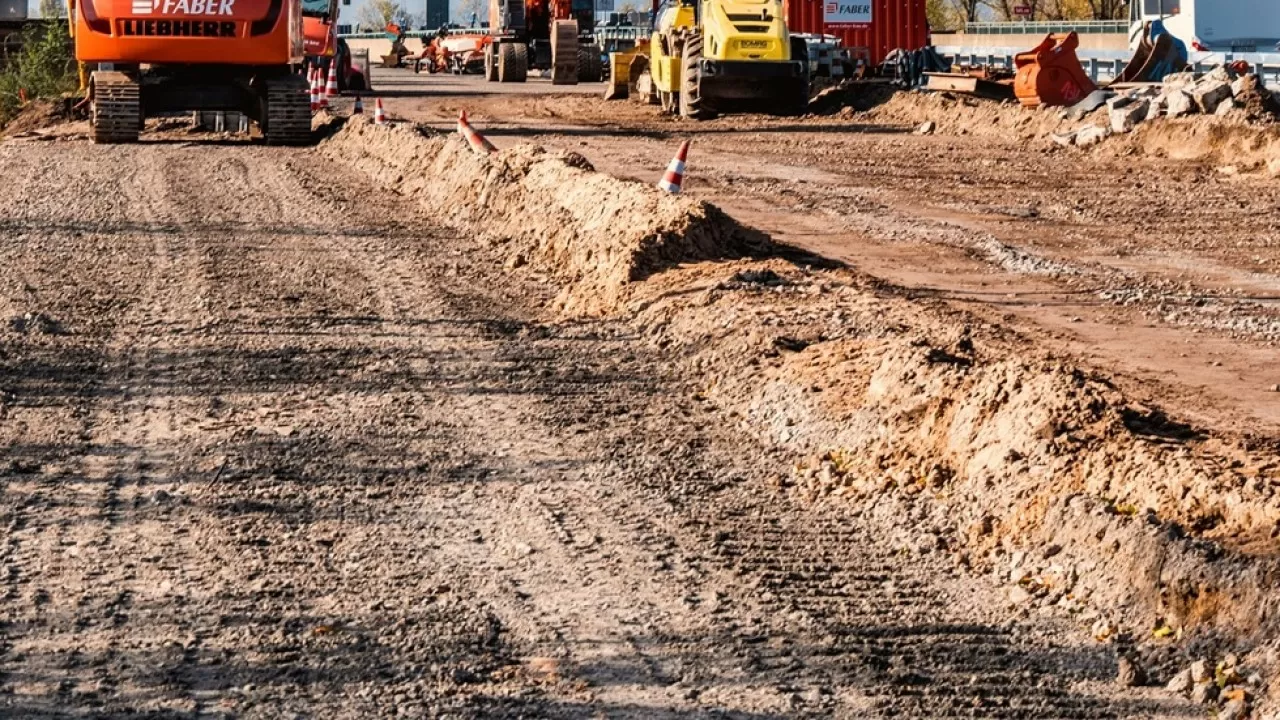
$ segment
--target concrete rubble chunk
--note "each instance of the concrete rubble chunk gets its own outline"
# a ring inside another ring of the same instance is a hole
[[[1190,669],[1184,669],[1178,673],[1167,683],[1166,688],[1169,692],[1182,695],[1187,695],[1191,690],[1193,686],[1192,675]]]
[[[1097,109],[1107,102],[1114,95],[1111,91],[1100,89],[1091,93],[1064,112],[1063,116],[1072,120],[1078,120]]]
[[[1134,97],[1126,94],[1122,94],[1109,98],[1106,103],[1110,111],[1125,107],[1135,102]]]
[[[1205,78],[1191,89],[1191,95],[1197,107],[1205,114],[1213,114],[1222,102],[1232,98],[1232,94],[1230,82],[1225,80]]]
[[[1231,83],[1231,88],[1233,96],[1237,97],[1256,86],[1256,83],[1252,80],[1253,76],[1249,75],[1243,75]]]
[[[1219,117],[1224,117],[1230,114],[1235,108],[1235,101],[1229,98],[1221,102],[1216,109],[1214,114]]]
[[[1144,99],[1113,109],[1110,114],[1111,131],[1118,134],[1131,132],[1137,125],[1147,119],[1150,104],[1148,100]]]
[[[1194,85],[1196,81],[1195,74],[1190,72],[1185,72],[1181,73],[1172,73],[1166,76],[1163,80],[1163,85],[1166,89],[1177,88],[1185,88]]]
[[[924,122],[916,129],[915,133],[919,135],[929,135],[934,133],[936,129],[936,123],[930,120]]]
[[[1077,146],[1082,147],[1088,147],[1100,143],[1112,134],[1110,127],[1101,127],[1094,125],[1089,125],[1076,130],[1075,141]]]
[[[1164,112],[1167,106],[1168,96],[1163,93],[1151,99],[1148,105],[1147,113],[1144,119],[1148,121],[1159,118]]]
[[[1166,114],[1170,117],[1179,117],[1190,114],[1195,110],[1195,102],[1189,94],[1181,90],[1173,90],[1168,94],[1166,102]]]
[[[1055,144],[1064,147],[1069,147],[1075,144],[1076,140],[1076,132],[1067,132],[1065,133],[1051,133],[1050,138]]]

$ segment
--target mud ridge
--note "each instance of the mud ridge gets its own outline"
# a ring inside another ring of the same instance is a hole
[[[502,245],[510,268],[525,266],[554,276],[563,286],[554,308],[567,315],[598,315],[612,311],[628,294],[632,284],[662,269],[684,262],[766,253],[770,246],[766,236],[743,227],[711,204],[660,192],[649,186],[598,173],[579,155],[550,152],[537,146],[519,146],[485,157],[472,152],[459,136],[431,134],[410,126],[380,127],[361,117],[348,122],[319,146],[322,153],[361,169],[381,184],[423,203],[451,224],[478,231],[492,243]]]

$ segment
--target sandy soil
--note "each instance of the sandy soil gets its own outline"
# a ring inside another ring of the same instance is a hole
[[[374,81],[403,89],[387,109],[447,127],[460,106],[503,148],[531,139],[552,148],[477,159],[453,141],[353,123],[317,149],[286,150],[162,131],[137,147],[93,147],[78,129],[0,144],[0,164],[17,180],[0,223],[0,423],[4,584],[0,608],[0,709],[9,716],[214,717],[1203,717],[1204,709],[1160,688],[1117,685],[1117,656],[1135,650],[1160,684],[1187,658],[1181,646],[1137,647],[1086,599],[1051,594],[1053,574],[1085,577],[1101,604],[1134,603],[1122,626],[1149,622],[1150,594],[1118,600],[1099,584],[1163,545],[1125,496],[1106,508],[1039,494],[1040,514],[1127,549],[1083,565],[1093,546],[1072,536],[1029,559],[1010,545],[1023,504],[980,505],[982,469],[1034,484],[1071,442],[1114,454],[1150,434],[1137,459],[1198,474],[1202,460],[1150,413],[1129,429],[1128,403],[1151,395],[1230,442],[1280,417],[1265,398],[1267,273],[1217,244],[1180,243],[1180,231],[1218,219],[1234,242],[1267,259],[1266,185],[1151,159],[1134,171],[1122,159],[1057,157],[1036,148],[911,135],[899,127],[828,118],[731,118],[697,127],[587,96],[486,95],[478,80],[389,74]],[[929,402],[966,396],[1016,409],[934,461],[919,449],[960,416]],[[1250,484],[1217,522],[1191,531],[1216,544],[1215,526],[1244,534],[1276,507],[1270,469],[1248,466]],[[655,180],[679,137],[694,135],[688,198],[673,200],[583,169],[575,153],[614,175]],[[1158,170],[1172,186],[1218,197],[1212,208],[1176,201],[1139,217],[1132,184]],[[864,451],[860,461],[813,468],[806,461],[830,440]],[[1159,315],[1159,291],[1207,300],[1178,306]],[[1262,284],[1247,303],[1232,290],[1246,276]],[[1107,372],[1084,379],[1056,353]],[[971,511],[989,539],[964,544]],[[452,90],[421,98],[404,89],[435,83]],[[1135,262],[1186,251],[1186,265]],[[785,246],[836,255],[850,271]],[[1204,567],[1169,552],[1171,571]],[[892,487],[870,492],[877,462]],[[1242,327],[1211,325],[1215,308]],[[1062,412],[1094,422],[1060,428]],[[1084,502],[1091,473],[1070,488]],[[1010,581],[1045,602],[1016,598]],[[638,205],[653,224],[636,231]],[[772,249],[744,226],[772,234]]]
[[[770,233],[777,240],[837,258],[901,288],[907,295],[936,298],[1029,333],[1040,343],[1122,376],[1130,393],[1154,398],[1201,423],[1238,432],[1275,431],[1280,425],[1280,378],[1271,362],[1280,333],[1280,245],[1274,220],[1280,203],[1280,185],[1263,175],[1218,172],[1224,161],[1216,152],[1199,160],[1167,159],[1174,138],[1204,156],[1210,147],[1259,145],[1259,137],[1192,127],[1189,135],[1149,130],[1156,137],[1147,153],[1119,140],[1095,153],[1063,152],[1044,137],[1037,112],[1023,131],[1015,107],[1001,112],[971,110],[972,122],[991,123],[996,130],[922,136],[911,134],[919,121],[933,117],[945,125],[951,103],[923,100],[909,108],[898,102],[861,114],[812,116],[795,120],[739,115],[701,124],[661,117],[656,108],[583,96],[457,95],[457,84],[470,82],[483,93],[499,86],[468,77],[450,79],[444,94],[395,100],[392,112],[445,129],[463,106],[500,148],[528,139],[584,154],[598,169],[646,181],[659,177],[680,139],[693,139],[686,193],[713,201],[736,218]],[[420,78],[424,92],[432,92],[434,78]],[[1262,131],[1263,148],[1273,130]]]

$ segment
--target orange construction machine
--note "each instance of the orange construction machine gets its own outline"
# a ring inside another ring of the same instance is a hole
[[[306,80],[297,69],[304,57],[301,0],[68,0],[76,57],[91,70],[88,85],[93,140],[99,143],[136,142],[146,116],[194,110],[237,111],[256,121],[269,144],[302,144],[311,141],[310,99]]]
[[[501,82],[524,82],[529,68],[550,70],[553,84],[575,84],[579,82],[599,82],[603,77],[603,56],[601,46],[594,41],[595,0],[490,0],[490,29],[493,39],[485,53],[485,73],[487,80]]]

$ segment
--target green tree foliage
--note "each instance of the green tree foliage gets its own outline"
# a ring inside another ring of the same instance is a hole
[[[34,23],[23,30],[21,49],[13,55],[0,60],[0,128],[18,112],[24,93],[28,100],[39,98],[57,98],[77,89],[76,64],[72,55],[72,48],[65,23],[56,22]]]

